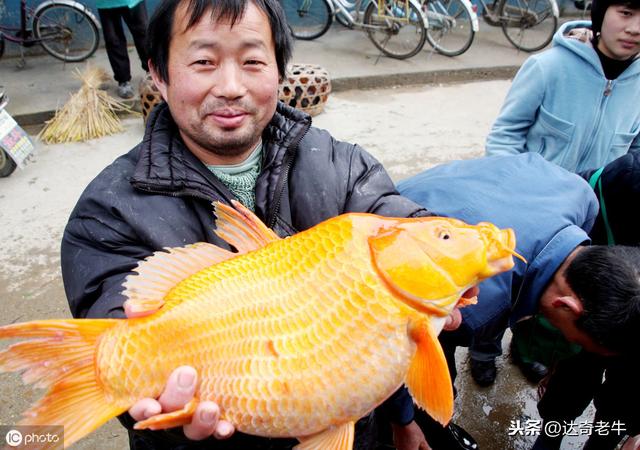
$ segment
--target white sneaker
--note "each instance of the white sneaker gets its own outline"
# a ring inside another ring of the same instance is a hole
[[[119,96],[120,97],[124,99],[129,99],[133,97],[134,96],[134,92],[130,82],[121,82],[123,83],[119,83],[118,87],[117,92]]]

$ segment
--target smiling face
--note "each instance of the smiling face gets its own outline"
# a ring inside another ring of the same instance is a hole
[[[613,59],[620,60],[626,60],[640,53],[640,9],[633,9],[626,5],[613,5],[606,9],[602,25],[601,34],[597,44],[600,51],[605,55]]]
[[[235,164],[243,161],[257,145],[264,129],[276,110],[279,77],[272,34],[267,16],[251,2],[247,3],[246,11],[233,26],[229,19],[223,18],[219,20],[206,13],[191,27],[187,29],[189,17],[188,2],[183,2],[176,10],[169,49],[168,82],[162,81],[154,68],[150,68],[154,81],[168,105],[185,144],[205,164]]]

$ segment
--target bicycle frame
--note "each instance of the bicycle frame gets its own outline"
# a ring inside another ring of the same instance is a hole
[[[484,0],[478,0],[482,5],[486,14],[489,18],[491,20],[499,23],[506,18],[499,16],[497,11],[495,11],[493,7],[488,7]],[[559,18],[559,7],[556,0],[549,0],[552,8],[552,12],[553,16],[557,19]]]
[[[82,4],[73,0],[48,0],[40,4],[33,10],[29,10],[26,4],[26,0],[20,0],[20,27],[0,26],[0,35],[10,42],[26,46],[38,43],[42,40],[34,37],[27,37],[31,27],[27,27],[27,18],[37,16],[40,11],[52,4],[60,4],[65,5],[83,10],[100,31],[101,27],[100,22],[94,14]],[[17,33],[17,36],[7,33]]]
[[[45,8],[49,6],[50,4],[65,5],[79,9],[86,13],[99,30],[102,28],[100,22],[90,9],[89,9],[83,4],[73,0],[46,0],[46,1],[38,5],[33,12],[33,16],[37,16],[40,11]],[[25,1],[27,0],[20,0]]]
[[[352,6],[352,5],[344,0],[327,0],[330,6],[334,15],[335,15],[337,7],[350,26],[364,29],[372,27],[366,25],[360,20],[360,16],[362,7],[362,0],[356,0],[353,6],[355,9],[356,17],[355,20],[347,8]],[[409,0],[405,2],[405,19],[400,19],[393,16],[388,16],[391,19],[397,21],[403,20],[410,21],[409,6],[411,3],[418,11],[422,11],[419,3],[415,0]],[[384,9],[384,0],[365,0],[367,5],[370,3],[377,3],[378,11],[381,16],[387,16],[383,13]],[[424,13],[421,13],[426,26],[428,23]]]
[[[0,34],[2,37],[10,42],[22,45],[29,45],[38,43],[38,39],[34,38],[28,38],[28,30],[27,25],[28,9],[26,5],[26,0],[20,0],[20,27],[0,26]],[[15,33],[16,35],[8,34],[10,33]]]
[[[442,8],[444,11],[440,12],[427,9],[426,13],[425,22],[428,26],[427,20],[437,23],[440,22],[453,21],[450,25],[451,27],[455,26],[455,18],[453,18],[447,13],[446,9]],[[472,25],[472,29],[475,33],[479,31],[479,23],[477,14],[474,10],[470,0],[460,0],[469,14],[471,19]],[[432,0],[426,0],[422,3],[427,4]],[[437,6],[440,2],[435,2]],[[423,10],[423,16],[425,16],[424,9]]]

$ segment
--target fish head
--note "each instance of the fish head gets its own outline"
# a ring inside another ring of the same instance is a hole
[[[374,236],[369,237],[369,246],[373,263],[378,273],[395,296],[414,309],[427,314],[443,317],[449,315],[462,299],[463,293],[487,278],[511,269],[514,265],[513,256],[519,256],[515,251],[515,235],[512,229],[500,229],[491,223],[483,222],[476,225],[469,225],[457,219],[437,217],[401,219],[388,226],[381,227]]]

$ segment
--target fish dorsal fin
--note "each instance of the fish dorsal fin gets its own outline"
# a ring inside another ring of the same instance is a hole
[[[303,438],[299,438],[300,442],[293,450],[352,450],[354,438],[354,422],[349,422],[336,427],[332,427],[312,436]]]
[[[217,218],[215,232],[218,236],[237,249],[240,254],[246,253],[263,247],[272,242],[281,239],[259,219],[255,214],[240,203],[236,201],[232,201],[232,207],[219,202],[213,202],[214,212]]]
[[[192,275],[208,267],[236,256],[236,254],[212,244],[202,242],[183,247],[169,248],[155,253],[140,263],[134,271],[137,275],[129,275],[123,285],[125,289],[122,294],[127,298],[126,305],[128,317],[145,315],[164,306],[166,294],[180,282]]]
[[[447,364],[444,353],[431,324],[428,319],[421,318],[412,320],[409,326],[409,335],[417,346],[416,352],[411,362],[405,383],[415,402],[433,418],[444,426],[450,421],[453,414],[453,390]]]

